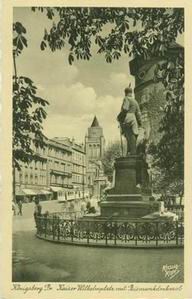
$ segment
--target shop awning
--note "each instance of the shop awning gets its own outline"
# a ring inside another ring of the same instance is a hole
[[[60,187],[55,187],[51,186],[50,189],[55,192],[61,191],[64,190]]]
[[[35,195],[40,194],[40,192],[30,189],[23,189],[23,191],[25,194],[26,195]]]
[[[53,193],[52,192],[45,190],[41,190],[41,193],[45,195],[49,195]]]
[[[16,190],[16,196],[25,196],[26,194],[21,190]]]

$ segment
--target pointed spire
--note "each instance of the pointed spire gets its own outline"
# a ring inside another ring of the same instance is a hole
[[[95,116],[92,123],[91,127],[99,127],[99,123],[96,116]]]

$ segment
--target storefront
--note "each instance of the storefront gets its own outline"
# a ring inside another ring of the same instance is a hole
[[[17,201],[22,200],[23,203],[29,203],[33,201],[38,197],[40,201],[44,201],[51,200],[53,193],[51,191],[42,189],[40,190],[36,189],[32,189],[24,188],[22,189],[16,190],[16,202],[19,202]]]

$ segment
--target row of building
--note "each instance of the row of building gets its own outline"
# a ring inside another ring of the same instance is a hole
[[[103,134],[103,130],[100,126],[96,117],[94,119],[85,138],[85,143],[79,144],[74,141],[76,140],[65,137],[56,137],[52,139],[45,138],[46,147],[42,148],[34,148],[38,159],[34,160],[30,163],[21,165],[21,171],[15,170],[15,188],[16,200],[21,198],[25,201],[32,201],[37,195],[41,200],[57,199],[61,201],[70,200],[95,196],[99,197],[106,184],[106,178],[103,173],[103,169],[101,160],[104,152],[105,144],[105,139]]]

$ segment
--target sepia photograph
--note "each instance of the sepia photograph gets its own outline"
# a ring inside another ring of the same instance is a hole
[[[184,181],[184,89],[185,9],[181,7],[140,7],[118,6],[114,7],[96,6],[80,6],[13,6],[12,58],[12,216],[12,283],[36,282],[93,283],[184,283],[184,216],[185,206]]]

